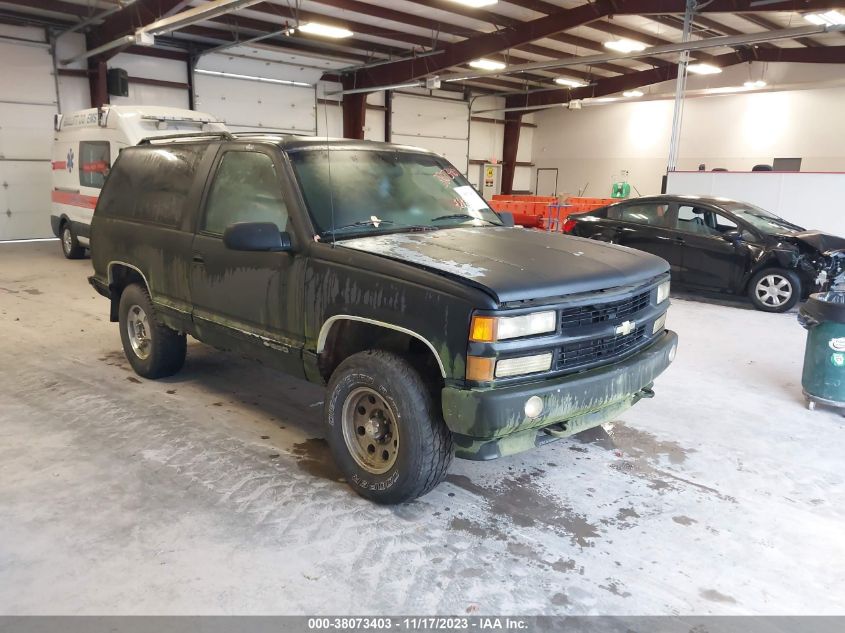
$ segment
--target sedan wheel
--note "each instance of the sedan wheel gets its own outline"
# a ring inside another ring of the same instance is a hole
[[[789,280],[778,274],[770,274],[761,278],[756,285],[755,290],[757,296],[761,303],[774,308],[778,308],[788,303],[793,293],[793,288]]]

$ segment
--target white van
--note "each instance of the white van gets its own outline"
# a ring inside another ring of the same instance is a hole
[[[60,238],[64,255],[70,259],[82,257],[89,246],[90,224],[100,191],[111,166],[122,148],[136,144],[145,138],[169,135],[227,131],[225,125],[213,116],[192,110],[154,106],[105,106],[64,114],[56,114],[52,164],[52,202],[51,225],[53,233]]]

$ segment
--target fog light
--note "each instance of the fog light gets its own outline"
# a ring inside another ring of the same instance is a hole
[[[677,346],[673,345],[670,350],[668,356],[670,362],[674,361],[676,354]]]
[[[544,408],[543,401],[539,396],[532,396],[525,402],[524,409],[525,415],[530,418],[536,418],[542,413]]]

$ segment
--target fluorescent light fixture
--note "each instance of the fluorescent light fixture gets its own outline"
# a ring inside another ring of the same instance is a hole
[[[762,80],[751,80],[747,81],[743,84],[745,88],[752,89],[756,89],[765,87],[768,83]]]
[[[815,25],[823,26],[834,25],[841,25],[845,24],[845,15],[836,9],[822,13],[810,13],[804,15],[805,20]]]
[[[573,88],[577,88],[584,87],[588,85],[587,83],[579,80],[568,78],[563,77],[555,78],[555,83],[565,86]]]
[[[624,39],[615,40],[603,43],[605,47],[612,50],[624,53],[637,52],[642,51],[646,48],[645,44],[637,41],[623,38]]]
[[[711,64],[703,63],[695,63],[687,66],[687,69],[690,73],[702,75],[706,75],[717,74],[722,73],[722,69],[718,67]]]
[[[305,82],[289,80],[269,78],[247,75],[218,71],[197,69],[193,72],[197,74],[243,80],[247,80],[259,82],[294,86],[311,87],[314,85]]]
[[[337,39],[349,37],[353,35],[353,32],[346,29],[323,24],[318,22],[309,22],[299,26],[299,31],[313,35]]]
[[[641,97],[645,94],[642,91],[638,90],[630,90],[622,92],[623,96],[623,97],[630,98],[636,98]]]
[[[485,58],[481,58],[469,62],[470,67],[479,69],[484,70],[488,70],[492,71],[506,69],[506,64]]]
[[[477,8],[497,4],[498,0],[452,0],[452,1],[473,8]]]

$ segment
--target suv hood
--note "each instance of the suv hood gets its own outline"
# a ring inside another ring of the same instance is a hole
[[[336,242],[337,246],[356,250],[399,261],[405,264],[468,280],[474,285],[483,287],[502,303],[519,300],[536,299],[594,291],[643,282],[668,271],[668,264],[658,257],[631,249],[593,240],[540,231],[515,228],[481,227],[461,227],[421,233],[398,233],[349,239]]]

